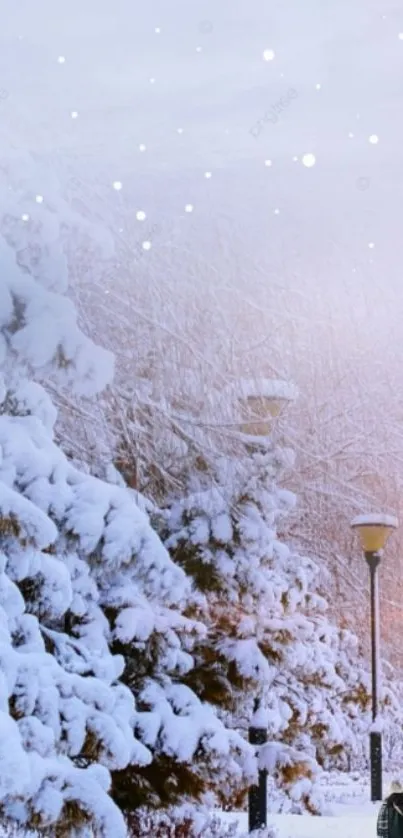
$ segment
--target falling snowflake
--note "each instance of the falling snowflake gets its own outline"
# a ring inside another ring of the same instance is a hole
[[[279,215],[280,213],[279,207],[278,209],[277,207],[274,211],[275,216],[276,215]]]
[[[320,90],[321,89],[321,85],[322,84],[318,83],[315,85],[316,89],[316,90]]]
[[[146,218],[146,213],[143,211],[138,211],[136,214],[136,216],[137,220],[142,221],[144,221]]]
[[[142,152],[146,151],[146,145],[142,144],[140,144],[139,147],[139,151]]]
[[[399,40],[402,40],[403,42],[403,32],[400,32],[398,36]]]
[[[199,29],[201,33],[207,34],[211,33],[213,30],[213,25],[211,21],[209,20],[204,20],[199,23]]]
[[[29,221],[30,217],[28,214],[24,213],[21,217],[24,222],[25,222]]]
[[[376,135],[374,134],[369,137],[369,141],[370,143],[375,145],[378,144],[379,140],[379,137]]]
[[[266,159],[268,160],[265,160],[265,166],[267,167],[271,167],[272,165],[272,161],[270,159]]]
[[[59,56],[58,59],[58,63],[60,64],[64,64],[66,62],[66,58],[63,56]]]
[[[183,132],[183,128],[178,128],[177,131],[178,134],[182,134]]]
[[[43,203],[43,199],[44,200],[42,195],[36,195],[36,202],[40,204],[41,203]]]
[[[197,48],[196,46],[196,52],[201,53],[202,51],[202,47],[198,46]]]
[[[316,162],[316,158],[314,154],[310,153],[305,153],[302,158],[302,162],[305,167],[310,168],[314,166]]]
[[[210,179],[212,176],[212,172],[208,171],[206,172],[205,173],[205,177],[206,179]]]
[[[275,55],[274,51],[270,49],[265,49],[263,53],[263,59],[266,61],[271,61],[274,59]]]
[[[116,181],[113,183],[113,187],[116,191],[120,191],[121,190],[123,185],[122,184],[120,181]]]
[[[354,138],[354,135],[351,131],[348,135],[348,136],[350,139]]]
[[[188,204],[186,205],[185,206],[185,212],[190,213],[193,211],[193,206],[192,204]]]
[[[71,114],[71,118],[76,119],[78,118],[78,112],[76,111],[72,111]]]
[[[369,242],[368,247],[371,249],[373,249],[375,246],[374,242]]]
[[[294,161],[292,162],[298,162],[299,159],[298,156],[293,156],[292,160]]]
[[[160,34],[161,33],[161,29],[160,27],[156,27],[154,31],[155,31],[156,34]]]
[[[147,241],[143,241],[142,245],[143,249],[147,251],[151,249],[151,245],[152,246],[150,241],[146,240]]]
[[[154,84],[156,80],[155,79],[154,77],[151,77],[149,81],[150,81],[151,84]]]

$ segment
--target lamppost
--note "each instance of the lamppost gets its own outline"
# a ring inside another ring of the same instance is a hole
[[[274,419],[278,417],[284,407],[297,397],[297,390],[291,383],[281,380],[243,380],[237,384],[236,397],[241,411],[242,421],[239,427],[243,434],[252,437],[269,437],[271,433]]]
[[[352,522],[351,527],[358,530],[364,555],[370,572],[371,644],[372,692],[372,724],[370,734],[371,794],[371,802],[377,802],[383,800],[382,787],[382,735],[378,719],[379,679],[380,660],[379,653],[380,643],[378,569],[386,542],[392,531],[397,528],[398,522],[395,517],[381,514],[357,516]]]
[[[294,400],[296,396],[296,389],[287,382],[276,380],[241,381],[237,393],[237,399],[241,412],[242,420],[239,427],[249,450],[258,450],[265,447],[265,441],[270,439],[274,419],[278,417],[284,405]],[[257,785],[249,787],[248,813],[249,817],[249,834],[267,826],[267,771],[259,768],[258,781]],[[267,742],[267,728],[259,697],[254,700],[254,712],[248,730],[249,741],[257,750]]]

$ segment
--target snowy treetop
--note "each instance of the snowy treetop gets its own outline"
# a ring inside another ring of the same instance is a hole
[[[0,372],[5,373],[9,381],[25,375],[39,375],[43,378],[50,377],[82,394],[91,395],[101,391],[112,379],[114,363],[110,353],[96,346],[79,329],[73,303],[59,293],[68,290],[68,264],[65,249],[66,230],[82,227],[86,235],[91,234],[85,228],[85,220],[78,217],[61,200],[52,178],[34,168],[34,161],[27,155],[18,155],[13,159],[3,160],[0,167]],[[46,195],[39,194],[38,182]]]

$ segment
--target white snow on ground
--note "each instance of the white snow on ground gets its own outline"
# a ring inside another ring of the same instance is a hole
[[[369,803],[369,787],[367,782],[355,776],[325,776],[323,783],[329,812],[326,816],[318,817],[277,814],[268,814],[268,825],[272,825],[276,828],[279,838],[369,838],[376,835],[376,820],[380,805]],[[233,814],[226,813],[221,815],[223,822],[229,823],[238,820],[240,832],[247,832],[248,822],[246,814]],[[384,792],[387,793],[388,783],[386,779]]]
[[[368,838],[375,835],[377,810],[369,804],[370,808],[369,814],[366,810],[351,812],[348,816],[315,818],[307,816],[283,815],[271,816],[269,822],[277,828],[278,838],[334,838]],[[243,816],[239,820],[240,830],[247,831],[247,817]],[[225,816],[229,820],[233,820],[233,816]]]

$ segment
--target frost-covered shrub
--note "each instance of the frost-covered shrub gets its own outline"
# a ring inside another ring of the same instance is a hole
[[[151,813],[139,810],[135,815],[130,818],[129,825],[131,838],[247,838],[249,834],[244,832],[236,821],[227,825],[219,815],[200,812],[196,813],[185,806],[185,809],[173,810],[166,813]],[[254,838],[276,838],[277,832],[272,826],[253,832]]]
[[[160,526],[166,545],[174,559],[193,577],[196,587],[205,599],[204,618],[209,630],[195,648],[195,666],[188,672],[187,683],[199,696],[217,706],[226,722],[245,734],[249,723],[268,729],[268,744],[261,749],[260,762],[288,800],[288,809],[295,812],[307,810],[317,815],[323,807],[316,783],[320,768],[354,750],[356,740],[366,729],[369,700],[369,682],[354,638],[330,622],[317,564],[281,540],[278,533],[285,517],[295,504],[295,496],[277,485],[286,456],[269,438],[245,438],[244,448],[236,459],[226,458],[217,463],[213,488],[204,489],[174,503],[168,510]]]

